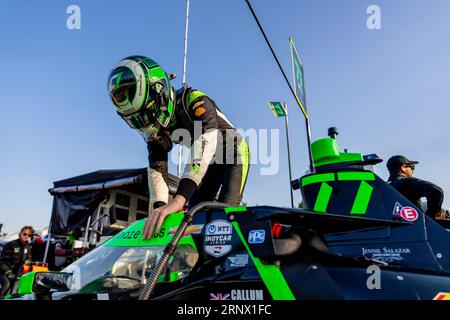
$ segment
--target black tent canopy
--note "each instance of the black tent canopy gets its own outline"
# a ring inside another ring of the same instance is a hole
[[[66,179],[54,182],[53,187],[48,191],[54,196],[51,220],[51,228],[50,232],[53,234],[66,235],[70,232],[86,224],[89,218],[93,216],[101,202],[105,200],[112,189],[120,189],[143,196],[148,197],[148,191],[147,168],[138,168],[136,169],[126,169],[100,170]],[[169,189],[170,193],[175,194],[179,179],[175,176],[169,174]]]
[[[75,192],[90,190],[99,190],[126,185],[129,184],[143,183],[147,184],[147,168],[139,168],[137,169],[123,169],[101,170],[58,181],[53,182],[54,187],[48,190],[52,195],[56,193]],[[178,184],[178,179],[176,176],[169,174],[169,188],[171,192],[174,192]]]

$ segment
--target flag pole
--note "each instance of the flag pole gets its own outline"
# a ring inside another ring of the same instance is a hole
[[[293,190],[291,186],[292,176],[291,160],[290,149],[289,131],[288,126],[288,114],[287,103],[285,102],[284,104],[285,114],[286,112],[285,121],[286,136],[287,142],[288,164],[289,172],[289,184],[291,203],[291,207],[294,208]]]

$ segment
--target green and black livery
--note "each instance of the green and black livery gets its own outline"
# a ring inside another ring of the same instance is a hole
[[[428,300],[444,296],[450,292],[450,250],[446,244],[450,241],[450,234],[445,228],[428,217],[393,188],[382,180],[371,170],[371,166],[382,161],[376,155],[365,156],[339,151],[335,136],[312,143],[315,171],[293,182],[293,187],[301,190],[306,208],[297,209],[262,206],[250,207],[204,208],[195,215],[166,268],[158,280],[150,298],[158,300],[315,300],[320,299],[385,300]],[[175,231],[182,223],[184,214],[180,213],[167,218],[161,230],[150,240],[142,240],[140,235],[144,222],[140,220],[89,254],[101,254],[103,250],[128,250],[132,248],[159,248],[164,253]],[[66,292],[53,293],[49,285],[47,293],[55,299],[94,298],[99,294],[109,294],[111,299],[138,299],[145,282],[119,289],[112,286],[111,276],[103,274],[78,290],[67,288]],[[369,285],[370,270],[378,269],[381,288]],[[395,214],[399,206],[417,214],[406,218]],[[29,290],[20,293],[43,292],[42,286],[34,289],[30,281],[22,280]],[[194,253],[189,269],[180,257],[186,257]],[[211,239],[223,241],[215,246]],[[210,234],[217,234],[219,238],[211,238]],[[69,272],[67,277],[75,276]],[[91,258],[86,256],[79,260]]]

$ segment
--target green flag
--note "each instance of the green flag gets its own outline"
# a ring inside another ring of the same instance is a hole
[[[286,116],[286,112],[284,108],[280,102],[268,102],[269,106],[277,119],[279,117],[284,117]]]
[[[303,65],[299,56],[295,48],[292,38],[289,38],[290,44],[293,70],[294,82],[294,90],[297,101],[305,117],[308,117],[307,109],[306,104],[306,96],[305,91],[304,76]]]

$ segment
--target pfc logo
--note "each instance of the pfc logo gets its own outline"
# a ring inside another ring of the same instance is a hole
[[[265,240],[265,230],[251,230],[248,237],[248,242],[251,244],[260,244],[264,242]]]

